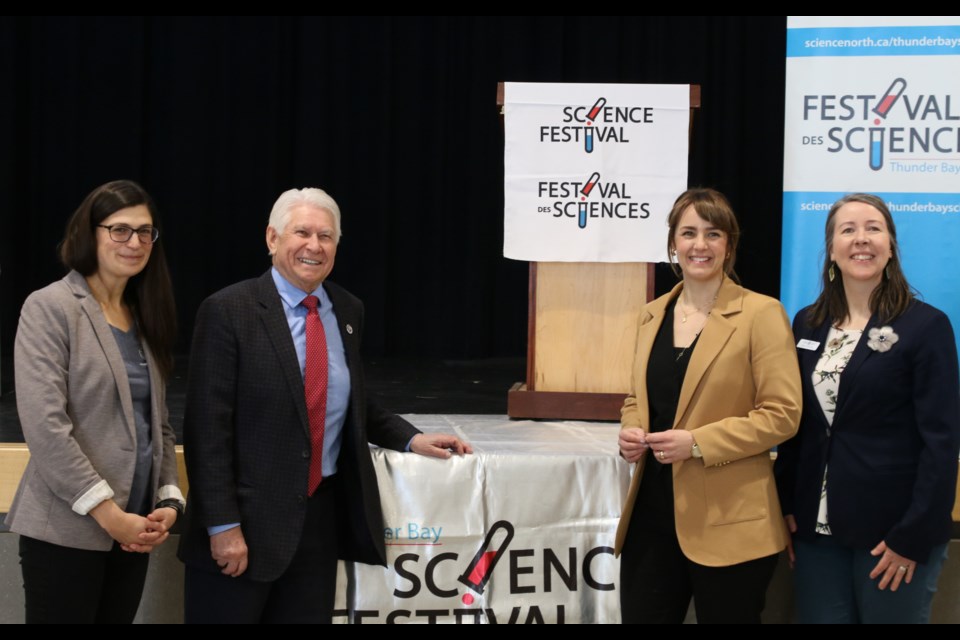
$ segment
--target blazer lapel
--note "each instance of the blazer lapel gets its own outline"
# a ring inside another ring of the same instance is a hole
[[[82,275],[76,272],[71,272],[67,278],[69,284],[74,293],[81,296],[81,307],[91,324],[114,378],[127,426],[128,433],[134,443],[136,442],[135,423],[130,386],[126,371],[126,367],[115,338],[99,304],[90,291]]]
[[[869,331],[877,325],[878,321],[877,317],[874,313],[870,318],[853,353],[851,358],[841,375],[837,393],[837,405],[834,417],[834,424],[838,424],[837,418],[841,413],[849,395],[849,389],[855,388],[854,381],[862,365],[875,352],[868,347]]]
[[[699,337],[698,342],[693,351],[681,388],[674,425],[675,428],[687,412],[694,393],[710,365],[716,358],[737,327],[729,318],[742,312],[742,289],[728,278],[725,278],[718,295],[716,303]]]
[[[801,374],[803,380],[812,380],[814,371],[826,347],[827,337],[832,323],[828,321],[814,329],[805,328],[805,332],[800,339],[808,339],[819,343],[817,349],[811,350],[798,348],[798,355]],[[804,394],[803,402],[808,406],[815,409],[814,413],[821,422],[824,429],[830,429],[830,424],[826,417],[812,384],[803,384]]]
[[[664,318],[669,301],[673,299],[681,285],[677,285],[666,299],[651,302],[644,311],[640,321],[640,327],[637,332],[637,345],[636,352],[639,358],[636,364],[635,374],[637,377],[635,389],[647,389],[647,366],[650,360],[650,352],[653,348],[653,343],[656,339]],[[637,401],[637,409],[640,413],[640,425],[644,431],[650,431],[650,403],[638,396]]]
[[[259,280],[258,302],[260,306],[259,315],[271,343],[280,361],[282,372],[287,381],[304,432],[309,436],[309,425],[305,401],[304,384],[294,344],[283,306],[283,302],[273,281],[271,272],[269,269]]]

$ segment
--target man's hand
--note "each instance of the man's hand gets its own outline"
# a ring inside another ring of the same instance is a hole
[[[473,450],[469,443],[464,442],[454,436],[445,434],[422,434],[415,435],[410,444],[410,451],[426,456],[445,459],[450,458],[454,452],[458,455],[471,454]]]
[[[224,575],[235,577],[242,575],[246,571],[248,564],[248,549],[241,528],[238,526],[214,535],[210,537],[211,554]]]

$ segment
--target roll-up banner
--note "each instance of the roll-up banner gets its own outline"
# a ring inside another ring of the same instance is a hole
[[[960,326],[960,263],[955,258],[960,248],[960,17],[858,16],[794,16],[788,18],[786,76],[782,277],[780,294],[790,316],[815,300],[820,290],[826,215],[832,203],[849,192],[869,192],[886,200],[896,223],[905,274],[924,300],[948,313],[956,331]]]

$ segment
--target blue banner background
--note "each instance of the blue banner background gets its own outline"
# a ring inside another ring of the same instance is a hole
[[[960,194],[900,193],[877,193],[891,208],[897,230],[903,266],[909,282],[920,294],[921,299],[947,313],[951,318],[956,334],[960,317],[960,210]],[[785,192],[783,200],[783,237],[781,298],[791,318],[802,308],[815,300],[821,289],[821,273],[824,257],[824,228],[830,205],[845,194],[837,192]]]

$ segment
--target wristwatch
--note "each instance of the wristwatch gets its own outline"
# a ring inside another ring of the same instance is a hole
[[[694,441],[691,448],[691,456],[694,458],[702,459],[703,455],[697,443]]]
[[[169,498],[159,501],[155,506],[156,509],[163,508],[170,508],[174,509],[177,513],[178,517],[183,515],[184,508],[182,503],[178,500],[174,498]]]

